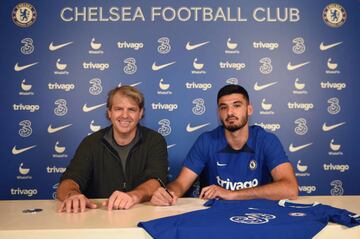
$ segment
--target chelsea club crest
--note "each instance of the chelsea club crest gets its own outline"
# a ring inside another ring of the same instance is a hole
[[[341,26],[345,23],[347,16],[345,9],[340,5],[338,4],[333,3],[328,5],[324,8],[322,16],[324,21],[328,26],[336,28]]]
[[[18,3],[14,8],[12,12],[12,17],[13,21],[17,26],[22,27],[28,27],[30,26],[36,21],[37,15],[36,9],[30,4],[28,3]]]

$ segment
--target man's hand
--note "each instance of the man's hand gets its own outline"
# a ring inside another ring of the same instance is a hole
[[[114,191],[108,200],[104,201],[102,204],[103,206],[107,206],[108,210],[109,210],[116,209],[114,210],[123,209],[128,209],[134,205],[139,201],[136,195],[131,193],[132,192],[127,193],[119,191]]]
[[[85,208],[89,208],[93,209],[97,208],[97,205],[89,200],[88,198],[78,192],[71,192],[67,197],[61,204],[58,210],[58,212],[75,213],[84,212]]]
[[[199,197],[202,199],[218,199],[216,198],[227,200],[231,200],[232,198],[231,199],[232,192],[221,187],[217,185],[212,185],[202,188],[202,190]]]
[[[159,187],[154,193],[151,199],[151,203],[155,204],[153,205],[164,206],[168,206],[176,204],[177,198],[174,192],[170,191],[169,191],[172,196],[172,198],[169,194],[163,187]]]

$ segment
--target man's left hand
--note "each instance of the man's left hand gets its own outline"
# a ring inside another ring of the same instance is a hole
[[[132,193],[127,193],[119,191],[114,191],[110,197],[109,198],[109,199],[104,202],[103,201],[103,206],[107,206],[108,210],[112,210],[112,209],[116,210],[123,209],[128,209],[137,203],[137,201],[138,201],[136,196],[131,194]]]
[[[217,185],[212,185],[202,188],[200,195],[200,198],[203,199],[218,199],[231,200],[231,198],[232,192],[229,190],[227,190]]]

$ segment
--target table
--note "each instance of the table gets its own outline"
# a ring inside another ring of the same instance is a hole
[[[176,206],[170,207],[160,207],[154,206],[149,203],[145,203],[137,205],[129,210],[124,210],[108,211],[103,207],[93,210],[87,209],[84,213],[76,214],[57,213],[56,210],[59,202],[52,200],[24,200],[0,201],[0,239],[39,239],[43,238],[62,239],[66,238],[87,239],[99,239],[103,238],[112,239],[118,238],[125,239],[129,238],[133,239],[138,238],[147,239],[152,238],[143,229],[136,226],[139,221],[145,221],[161,217],[169,216],[204,208],[202,205],[205,201],[195,198],[181,198]],[[305,196],[300,198],[294,202],[307,203],[318,202],[341,208],[360,214],[360,196]],[[349,229],[343,226],[336,224],[330,223],[314,238],[319,239],[325,238],[328,239],[335,239],[342,238],[351,239],[360,238],[360,226]],[[37,213],[23,213],[22,210],[30,208],[40,208],[44,210]],[[94,200],[100,205],[102,200]]]

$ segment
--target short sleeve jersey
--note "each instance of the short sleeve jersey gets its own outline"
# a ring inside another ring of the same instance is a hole
[[[216,200],[210,200],[204,205],[210,207],[207,209],[189,212],[184,214],[161,218],[145,222],[140,222],[138,226],[144,228],[153,238],[162,239],[196,239],[201,238],[212,239],[223,238],[282,239],[308,239],[312,238],[330,222],[337,223],[349,227],[360,226],[360,216],[347,210],[316,203],[314,204],[300,204],[284,200],[280,201],[275,201],[259,199],[257,200],[240,200],[236,201]],[[339,235],[338,238],[346,238]]]
[[[225,137],[224,127],[220,126],[213,130],[200,135],[190,150],[184,162],[184,166],[201,176],[201,182],[204,186],[215,184],[229,190],[237,190],[266,184],[272,181],[271,170],[282,163],[289,162],[288,158],[278,138],[273,134],[266,131],[262,128],[258,126],[249,126],[249,137],[247,142],[241,150],[234,150],[229,146]]]

